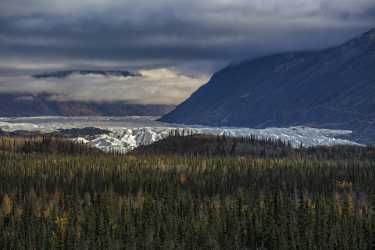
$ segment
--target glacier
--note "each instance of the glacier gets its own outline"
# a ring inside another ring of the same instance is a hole
[[[0,129],[8,132],[12,132],[21,130],[48,133],[63,129],[94,127],[110,131],[106,134],[100,134],[93,136],[83,136],[70,139],[73,141],[86,144],[107,152],[113,152],[126,153],[141,145],[147,145],[167,137],[176,131],[180,134],[194,134],[223,135],[233,137],[243,137],[254,136],[261,139],[278,139],[290,143],[293,147],[297,147],[301,146],[308,147],[323,145],[331,146],[334,145],[361,145],[348,139],[340,138],[350,136],[351,130],[343,130],[321,129],[299,126],[284,128],[269,128],[263,129],[241,128],[217,127],[189,126],[158,122],[156,117],[141,117],[137,116],[127,117],[57,117],[31,117],[9,118],[0,118]]]

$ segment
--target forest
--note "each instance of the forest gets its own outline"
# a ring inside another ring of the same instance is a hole
[[[0,136],[0,249],[265,249],[375,249],[375,151],[373,147],[344,146],[308,148],[293,148],[284,142],[251,138],[233,138],[205,136],[185,136],[175,135],[153,145],[142,147],[129,154],[105,153],[81,144],[76,144],[64,139],[45,136],[20,137],[14,136]]]

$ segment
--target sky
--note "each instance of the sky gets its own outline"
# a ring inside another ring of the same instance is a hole
[[[367,31],[375,26],[375,0],[195,0],[19,0],[0,0],[0,92],[34,93],[43,92],[53,93],[52,97],[61,100],[105,101],[120,100],[145,104],[176,104],[182,101],[208,80],[215,71],[230,63],[278,52],[324,48],[336,45]],[[64,69],[118,69],[142,72],[142,77],[134,78],[109,78],[94,76],[73,76],[63,80],[50,79],[39,80],[31,78],[31,74],[55,71]]]

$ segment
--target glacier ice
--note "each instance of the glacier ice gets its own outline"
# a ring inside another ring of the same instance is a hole
[[[34,117],[30,118],[0,118],[0,129],[7,131],[15,131],[19,130],[34,131],[38,131],[46,133],[62,129],[91,127],[95,127],[111,131],[111,133],[92,136],[72,138],[73,141],[90,145],[104,151],[113,151],[125,153],[141,145],[147,145],[167,137],[176,130],[181,134],[195,134],[224,135],[234,137],[241,137],[254,136],[261,138],[279,139],[286,142],[290,142],[292,146],[297,147],[301,145],[308,147],[320,145],[335,145],[339,144],[354,145],[360,145],[352,141],[338,137],[351,134],[351,131],[345,130],[341,130],[319,129],[301,126],[285,128],[270,128],[262,129],[240,128],[229,128],[189,126],[161,123],[156,121],[154,117],[82,117]]]

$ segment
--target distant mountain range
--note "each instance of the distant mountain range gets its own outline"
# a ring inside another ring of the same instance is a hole
[[[74,74],[83,75],[93,75],[106,76],[127,77],[134,77],[141,76],[141,74],[139,73],[133,73],[128,71],[118,70],[66,70],[62,71],[58,71],[46,73],[37,74],[33,75],[33,78],[39,79],[50,78],[65,78],[70,76]]]
[[[43,116],[47,115],[66,116],[161,116],[169,112],[174,109],[174,105],[152,105],[130,104],[124,101],[109,101],[105,102],[83,101],[58,101],[53,99],[51,93],[41,93],[37,94],[25,93],[18,94],[14,93],[0,93],[0,116],[6,117],[13,116],[19,117],[22,116]],[[90,75],[108,77],[139,77],[143,75],[123,70],[66,70],[37,74],[31,76],[36,79],[46,79],[53,78],[64,79],[74,75],[79,75],[86,76]]]
[[[49,94],[39,94],[35,95],[31,94],[0,94],[0,117],[5,117],[14,116],[18,117],[25,116],[43,116],[47,115],[52,116],[114,116],[160,116],[173,110],[174,106],[168,105],[151,105],[129,104],[123,101],[103,102],[66,101],[58,101],[51,99]]]
[[[321,128],[350,129],[354,131],[354,136],[362,142],[375,142],[375,28],[368,32],[339,46],[317,51],[290,52],[263,57],[231,65],[214,74],[208,83],[202,87],[172,112],[163,117],[161,121],[188,124],[197,124],[215,126],[232,126],[262,128],[275,126],[279,127],[303,125]]]

